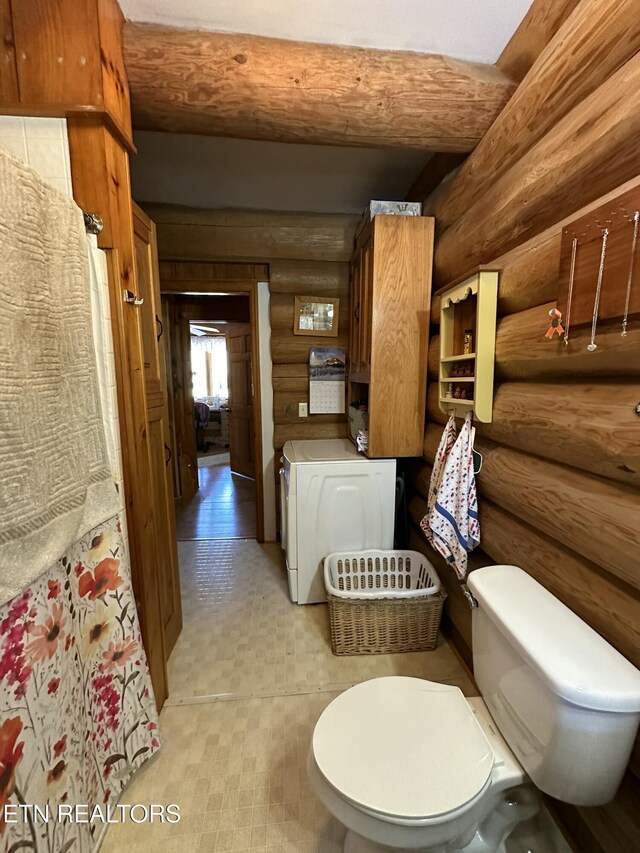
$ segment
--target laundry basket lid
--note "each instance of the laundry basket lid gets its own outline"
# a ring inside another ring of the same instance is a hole
[[[415,678],[393,676],[370,680],[347,690],[331,702],[320,717],[313,735],[313,753],[318,768],[329,784],[355,805],[372,812],[407,820],[441,816],[458,809],[470,802],[483,790],[490,776],[494,760],[492,749],[459,688]]]

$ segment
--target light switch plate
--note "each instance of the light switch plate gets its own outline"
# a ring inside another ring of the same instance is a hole
[[[304,418],[308,417],[308,404],[305,402],[300,402],[298,405],[298,414],[300,418]]]

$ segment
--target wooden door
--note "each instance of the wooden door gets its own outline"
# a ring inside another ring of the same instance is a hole
[[[173,345],[171,332],[172,314],[172,305],[168,297],[161,297],[161,303],[163,330],[162,339],[164,347],[167,401],[167,409],[169,421],[169,437],[168,442],[171,453],[171,466],[173,478],[173,487],[174,499],[178,498],[181,494],[180,474],[178,460],[177,442],[175,431],[175,411],[173,357],[172,351]]]
[[[253,398],[254,394],[252,368],[251,328],[249,324],[244,324],[235,327],[227,333],[229,393],[230,468],[232,472],[255,479],[256,473]]]
[[[151,461],[151,490],[157,550],[154,568],[158,575],[165,654],[168,659],[182,627],[182,616],[173,491],[172,456],[166,395],[166,382],[164,344],[164,326],[160,296],[155,226],[142,210],[133,205],[137,296],[145,301],[140,305],[140,312]]]
[[[163,301],[165,331],[164,340],[167,353],[166,363],[170,426],[172,439],[171,446],[173,458],[174,488],[174,498],[189,502],[199,489],[198,475],[196,437],[192,383],[189,321],[184,317],[182,309],[170,298]]]

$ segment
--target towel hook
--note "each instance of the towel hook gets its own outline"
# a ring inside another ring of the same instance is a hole
[[[129,304],[137,306],[144,304],[144,298],[137,298],[136,294],[126,288],[124,291],[124,301]]]
[[[477,475],[481,472],[483,464],[483,457],[481,453],[475,449],[475,441],[476,429],[474,425],[471,431],[473,464],[474,475]],[[473,412],[470,419],[473,421]]]
[[[472,442],[472,450],[474,465],[474,475],[478,475],[481,471],[483,466],[483,455],[473,447],[475,443],[475,438],[476,428],[472,426],[471,436]],[[455,408],[450,408],[449,413],[450,417],[456,417],[456,412]],[[471,412],[471,420],[473,423],[473,412]]]

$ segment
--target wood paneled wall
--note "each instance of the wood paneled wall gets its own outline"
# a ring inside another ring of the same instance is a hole
[[[485,461],[478,479],[482,543],[470,559],[470,569],[493,563],[519,564],[635,664],[640,667],[640,423],[634,408],[640,400],[640,320],[631,324],[629,337],[621,339],[619,322],[599,325],[596,353],[587,353],[588,329],[574,327],[568,347],[559,339],[547,340],[548,313],[559,295],[560,236],[563,224],[617,193],[639,184],[640,160],[635,139],[626,135],[637,115],[635,86],[620,85],[640,69],[637,41],[640,36],[639,3],[598,3],[578,1],[524,78],[511,103],[457,175],[438,194],[439,229],[436,250],[437,284],[443,288],[480,265],[500,270],[494,411],[492,424],[477,424],[476,444]],[[429,389],[423,460],[414,464],[410,478],[411,545],[431,557],[448,591],[445,625],[467,661],[471,662],[471,613],[454,574],[430,549],[420,529],[434,455],[444,422],[434,383]],[[637,762],[634,758],[616,800],[606,807],[587,809],[551,803],[579,849],[596,853],[624,853],[637,847],[639,834]],[[611,52],[594,50],[577,59],[583,44],[604,45],[620,14],[628,17],[623,28],[628,42],[615,44],[621,52],[610,65]],[[435,298],[432,315],[434,327],[429,360],[430,379],[437,378],[439,301]],[[528,121],[515,121],[518,103],[532,110]],[[552,102],[555,120],[550,126],[543,111]],[[491,163],[501,163],[497,180]],[[570,81],[586,81],[582,90]],[[606,148],[617,137],[615,151]]]

